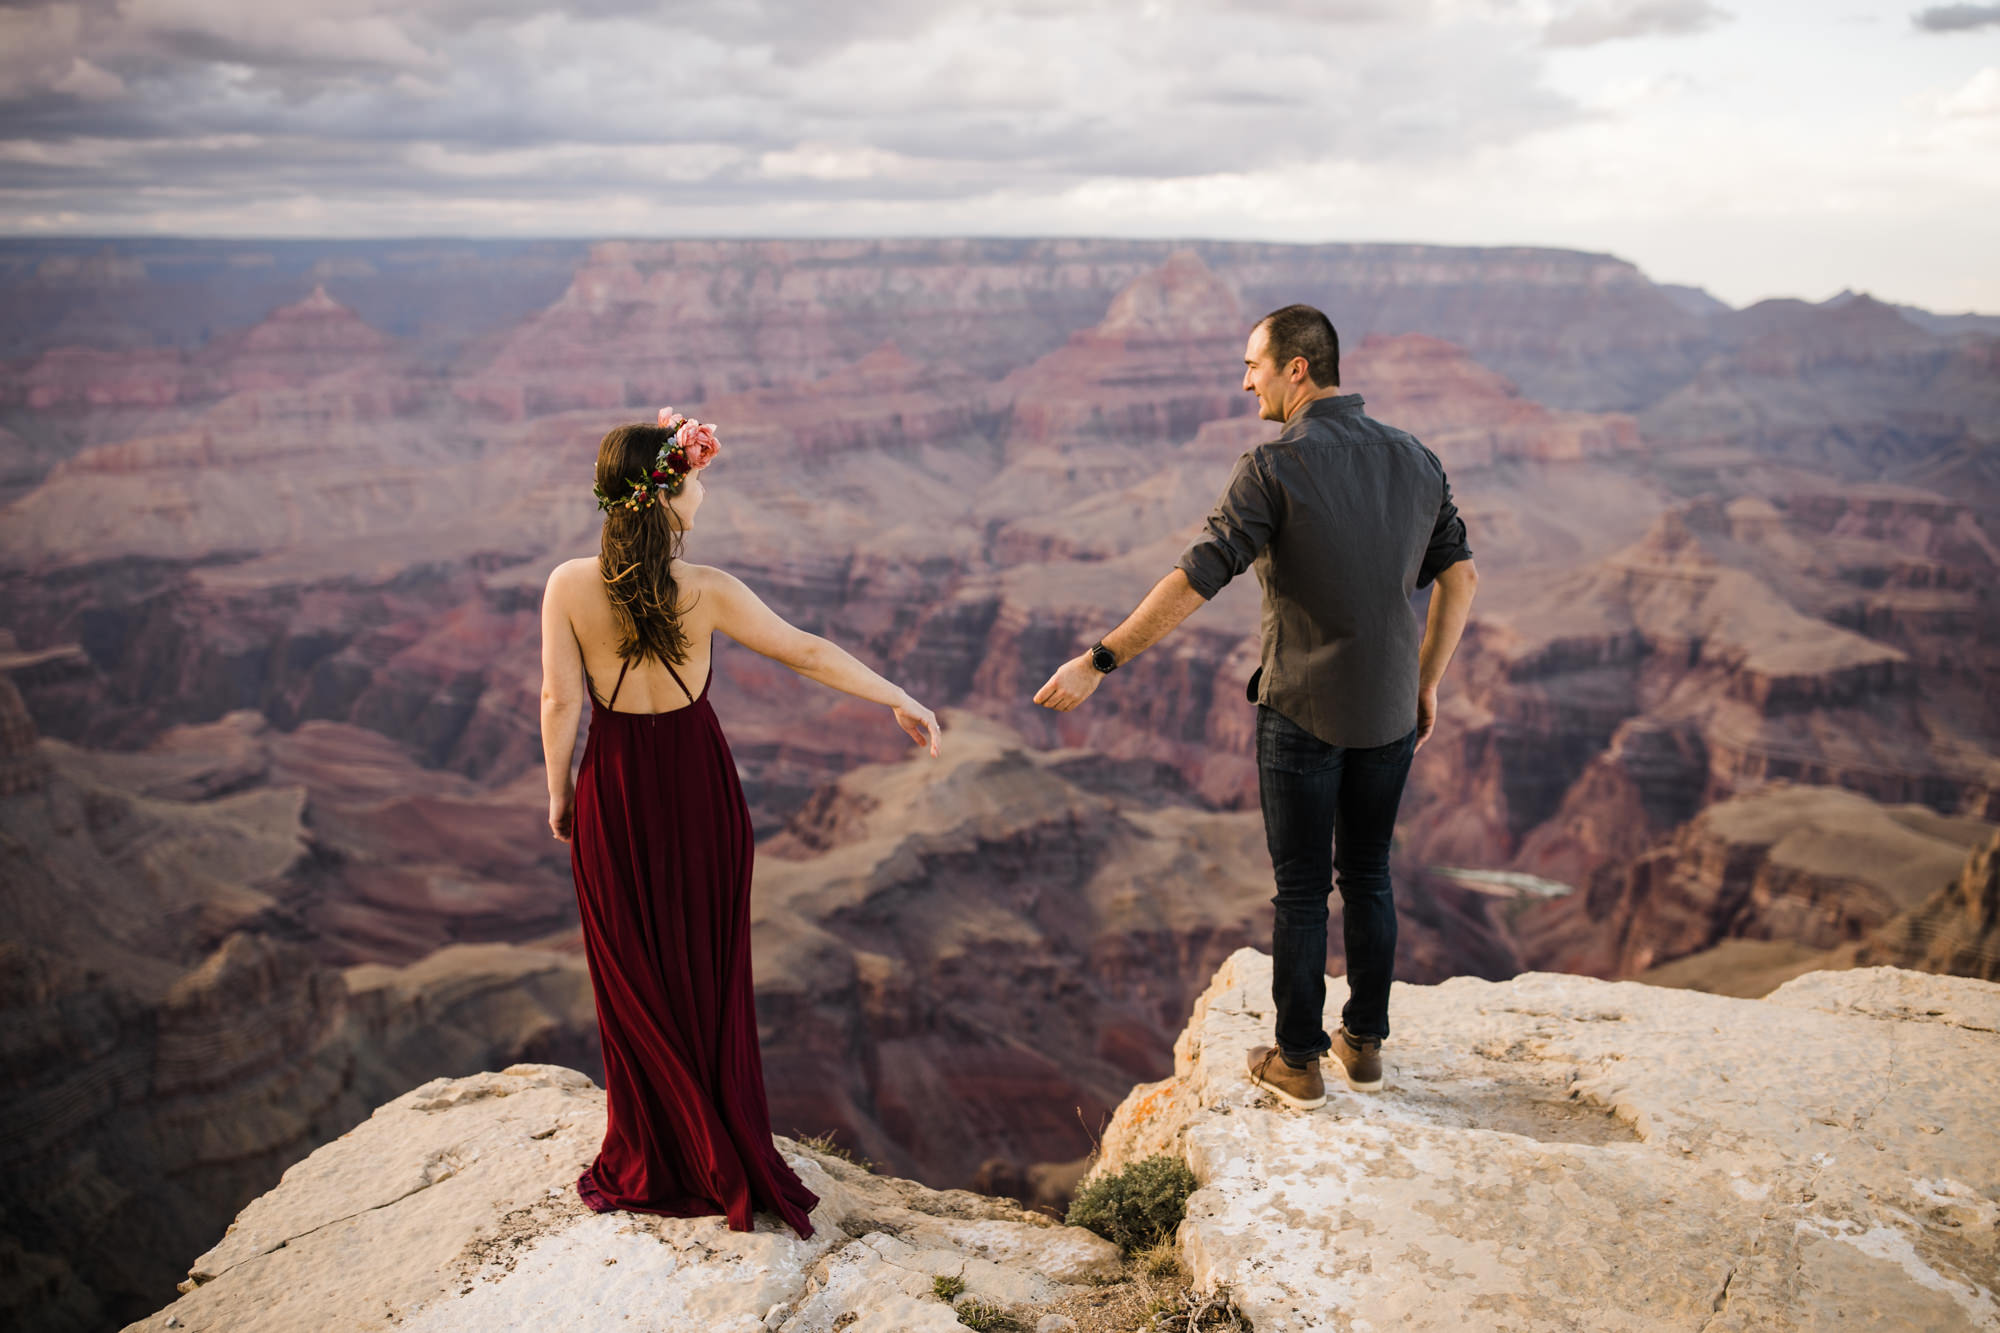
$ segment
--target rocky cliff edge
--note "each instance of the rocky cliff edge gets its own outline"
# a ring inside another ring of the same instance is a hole
[[[132,1329],[289,1333],[311,1329],[424,1331],[536,1328],[805,1333],[961,1330],[957,1313],[933,1291],[934,1276],[958,1278],[964,1298],[1023,1312],[1046,1310],[1121,1272],[1120,1252],[1106,1240],[996,1199],[886,1178],[779,1136],[779,1150],[821,1201],[811,1214],[815,1235],[804,1241],[768,1213],[747,1233],[731,1232],[720,1217],[681,1219],[585,1210],[572,1185],[604,1136],[605,1096],[586,1076],[559,1066],[523,1064],[463,1078],[433,1080],[380,1107],[369,1119],[293,1166],[275,1188],[252,1202],[191,1270],[181,1298]]]
[[[1397,988],[1383,1094],[1355,1095],[1336,1081],[1324,1108],[1286,1110],[1244,1080],[1243,1052],[1270,1029],[1270,958],[1244,948],[1218,970],[1177,1043],[1173,1077],[1134,1088],[1105,1131],[1100,1173],[1160,1151],[1185,1156],[1200,1181],[1177,1239],[1198,1290],[1227,1289],[1255,1330],[1621,1330],[2000,1329],[1999,985],[1887,968],[1807,974],[1756,1000],[1547,973]],[[1119,1275],[1117,1251],[1096,1237],[988,1198],[878,1176],[780,1137],[779,1149],[821,1200],[806,1242],[765,1215],[751,1233],[730,1233],[720,1220],[587,1213],[570,1186],[603,1134],[604,1094],[581,1075],[551,1065],[521,1066],[417,1087],[294,1167],[195,1264],[183,1297],[135,1329],[627,1327],[666,1330],[949,1330],[964,1326],[931,1287],[941,1274],[1034,1327],[1068,1298]],[[1346,997],[1338,977],[1329,981],[1328,1026]]]
[[[1178,1042],[1173,1077],[1133,1089],[1106,1130],[1100,1172],[1158,1151],[1184,1154],[1200,1183],[1178,1237],[1197,1289],[1225,1285],[1259,1333],[1302,1330],[1667,1330],[2000,1329],[2000,1135],[1991,1110],[2000,1094],[2000,984],[1886,968],[1804,974],[1758,1000],[1547,973],[1396,988],[1381,1094],[1353,1094],[1334,1075],[1327,1105],[1307,1114],[1285,1108],[1244,1080],[1244,1050],[1271,1038],[1270,958],[1245,948],[1219,969]],[[1346,998],[1344,979],[1331,980],[1326,1011],[1330,1031]]]

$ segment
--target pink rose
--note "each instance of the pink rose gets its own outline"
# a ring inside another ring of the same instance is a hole
[[[711,424],[689,421],[679,431],[676,442],[686,454],[690,470],[702,468],[710,462],[719,450],[719,444]]]
[[[658,415],[658,425],[664,428],[674,429],[686,418],[675,412],[673,408],[669,406],[660,409]]]

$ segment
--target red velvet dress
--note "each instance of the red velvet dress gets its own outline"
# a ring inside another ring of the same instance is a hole
[[[704,690],[685,707],[658,713],[623,713],[612,710],[623,673],[609,700],[594,705],[577,781],[571,861],[600,1027],[608,1103],[608,1126],[599,1156],[576,1182],[581,1199],[595,1211],[623,1209],[680,1217],[723,1214],[731,1230],[750,1231],[758,1207],[775,1212],[802,1237],[813,1234],[808,1214],[817,1201],[773,1146],[753,1001],[750,909],[753,833],[733,759]]]

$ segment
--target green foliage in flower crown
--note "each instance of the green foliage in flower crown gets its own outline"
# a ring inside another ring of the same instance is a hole
[[[614,508],[623,508],[632,512],[642,511],[652,500],[655,488],[672,498],[682,491],[687,470],[687,456],[670,436],[668,442],[661,447],[652,466],[651,477],[625,478],[625,490],[609,495],[594,481],[592,489],[599,510],[607,512]]]
[[[1093,1180],[1077,1193],[1066,1218],[1067,1224],[1085,1227],[1114,1242],[1128,1253],[1171,1237],[1184,1217],[1186,1201],[1196,1184],[1193,1173],[1182,1159],[1169,1155],[1155,1155]]]

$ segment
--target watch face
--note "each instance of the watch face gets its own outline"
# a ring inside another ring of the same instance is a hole
[[[1099,672],[1107,674],[1117,666],[1115,657],[1109,649],[1100,644],[1093,647],[1090,654],[1093,665]]]

